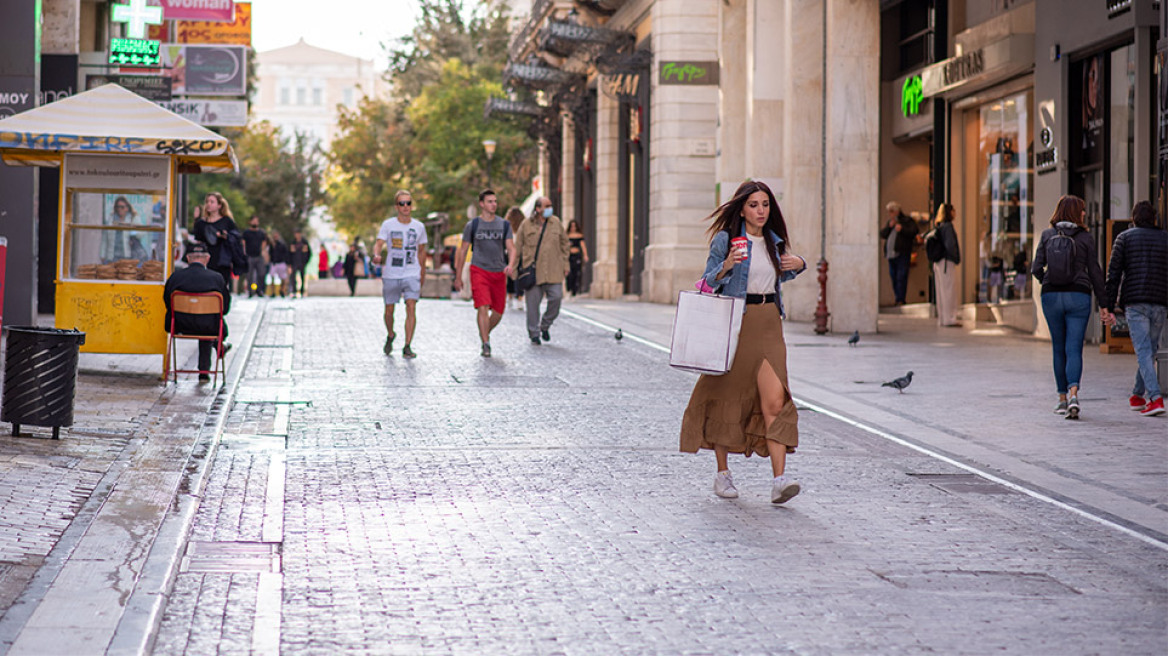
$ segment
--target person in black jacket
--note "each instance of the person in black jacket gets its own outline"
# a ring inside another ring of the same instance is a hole
[[[191,233],[194,240],[205,244],[210,257],[207,268],[220,274],[229,285],[233,278],[232,254],[229,240],[234,238],[242,241],[242,236],[233,220],[230,208],[225,198],[218,191],[207,194],[204,202],[202,218],[198,219],[192,229]]]
[[[218,335],[219,322],[214,315],[194,315],[182,312],[172,313],[171,298],[175,291],[195,293],[218,292],[223,295],[224,315],[230,310],[231,295],[225,280],[219,273],[207,268],[210,257],[207,247],[202,242],[196,242],[189,249],[187,255],[188,267],[174,271],[164,285],[164,298],[166,312],[164,329],[169,331],[173,314],[176,332],[197,335]],[[210,341],[200,341],[198,354],[199,382],[210,381],[212,348],[216,346],[225,352],[231,346],[225,342],[227,334],[227,324],[223,320],[222,325],[224,341],[217,345]]]
[[[1072,194],[1060,198],[1050,221],[1051,227],[1042,232],[1031,270],[1038,283],[1045,283],[1047,272],[1047,248],[1050,241],[1061,234],[1069,236],[1074,240],[1074,277],[1071,283],[1041,285],[1041,304],[1051,337],[1054,371],[1059,399],[1054,413],[1064,415],[1068,419],[1079,419],[1080,407],[1077,395],[1080,385],[1083,365],[1082,354],[1086,328],[1092,309],[1091,297],[1093,291],[1097,301],[1101,304],[1100,313],[1105,322],[1110,315],[1103,305],[1105,296],[1104,276],[1098,261],[1095,241],[1085,226],[1086,208],[1084,201]]]
[[[886,205],[887,223],[880,231],[880,238],[885,240],[884,255],[889,264],[889,271],[895,298],[895,305],[905,305],[906,299],[910,264],[916,238],[920,231],[915,221],[903,213],[900,204],[896,202],[891,202]]]
[[[1160,416],[1166,411],[1153,360],[1168,314],[1168,234],[1159,228],[1156,211],[1149,201],[1140,201],[1132,210],[1133,227],[1120,233],[1114,242],[1106,284],[1106,297],[1101,303],[1109,312],[1125,314],[1138,365],[1135,383],[1129,402],[1129,408],[1146,416]],[[1114,326],[1116,322],[1114,314],[1107,324]]]
[[[292,297],[303,297],[306,289],[306,270],[311,258],[312,252],[311,247],[300,230],[294,230],[294,241],[289,245],[292,282]]]

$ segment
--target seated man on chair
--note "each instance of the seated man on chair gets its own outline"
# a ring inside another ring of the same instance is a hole
[[[166,306],[166,331],[170,329],[172,313],[171,298],[175,291],[193,293],[219,292],[224,300],[223,315],[230,310],[231,295],[226,283],[220,274],[207,268],[210,257],[206,245],[198,241],[188,248],[186,256],[189,267],[174,271],[165,284],[164,299]],[[175,333],[216,336],[220,330],[215,315],[196,315],[180,312],[175,314]],[[198,361],[199,381],[206,382],[210,380],[213,340],[199,341]],[[224,342],[219,347],[225,353],[231,346]],[[227,323],[223,321],[223,339],[227,337]]]

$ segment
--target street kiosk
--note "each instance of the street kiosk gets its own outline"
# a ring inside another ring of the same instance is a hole
[[[59,230],[56,269],[56,327],[82,330],[86,335],[83,352],[145,354],[162,354],[165,374],[167,342],[163,286],[174,265],[174,247],[179,217],[174,216],[178,174],[235,171],[238,166],[229,140],[112,83],[0,120],[0,156],[6,164],[61,167]]]

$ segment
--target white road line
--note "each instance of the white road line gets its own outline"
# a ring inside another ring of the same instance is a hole
[[[819,405],[796,398],[798,404],[859,429],[941,461],[997,484],[1072,513],[1122,533],[1165,551],[1168,551],[1168,543],[1162,541],[1034,490],[999,477],[973,466],[904,439],[873,426],[868,425]],[[573,311],[565,310],[561,312],[580,321],[602,329],[615,332],[617,328],[581,315]],[[670,349],[657,343],[625,332],[623,337],[663,352],[668,353]]]
[[[256,609],[253,628],[250,654],[278,656],[280,652],[280,635],[282,592],[282,574],[269,572],[259,573],[256,603]]]
[[[266,543],[279,543],[283,541],[283,529],[286,469],[285,454],[281,452],[273,452],[270,457],[268,469],[268,476],[265,493],[261,540]]]

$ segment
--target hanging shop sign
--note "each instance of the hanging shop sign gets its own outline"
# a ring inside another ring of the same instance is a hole
[[[243,46],[220,46],[167,44],[163,49],[163,61],[172,69],[173,94],[181,95],[246,96],[246,59],[247,48]]]
[[[607,74],[602,77],[602,88],[607,97],[623,102],[634,102],[638,97],[641,81],[641,72],[618,72],[617,73]]]
[[[157,67],[161,64],[160,51],[161,42],[144,39],[134,39],[112,38],[110,44],[108,63],[121,66],[142,67]]]
[[[719,64],[716,60],[712,62],[692,61],[661,61],[659,71],[659,85],[708,85],[717,86],[719,82]]]
[[[922,88],[922,81],[920,75],[909,75],[901,86],[901,111],[905,118],[911,118],[919,114],[921,110],[921,105],[924,99]]]
[[[172,78],[156,75],[119,75],[91,74],[86,76],[86,89],[93,89],[109,83],[114,83],[133,92],[146,99],[156,101],[166,101],[172,98]]]
[[[959,55],[928,66],[920,71],[922,98],[929,98],[959,89],[963,94],[968,89],[979,88],[1033,69],[1034,63],[1034,34],[1014,34],[1007,37],[967,51]]]
[[[235,4],[232,0],[160,0],[164,18],[168,20],[217,21],[229,22],[233,20]]]
[[[163,11],[161,7],[148,5],[146,0],[128,0],[128,4],[113,4],[110,21],[125,24],[126,35],[133,39],[145,39],[147,35],[147,26],[152,25],[158,25],[162,23],[163,17]]]
[[[1058,162],[1058,148],[1049,148],[1049,149],[1036,152],[1034,158],[1035,164],[1035,168],[1038,174],[1044,174],[1057,170]]]
[[[933,101],[926,98],[923,92],[921,70],[915,70],[883,86],[881,94],[884,107],[883,111],[891,118],[891,132],[894,142],[923,136],[932,132],[933,126]]]
[[[230,22],[206,21],[178,21],[175,26],[174,42],[188,44],[229,44],[250,46],[252,38],[252,24],[251,3],[237,3],[235,7],[234,20]]]
[[[172,101],[157,102],[160,106],[204,127],[239,127],[246,126],[248,121],[248,103],[244,100],[176,100]]]

